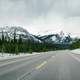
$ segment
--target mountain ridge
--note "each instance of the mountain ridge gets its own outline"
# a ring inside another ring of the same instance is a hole
[[[2,33],[3,33],[5,37],[12,39],[14,38],[14,32],[16,35],[16,39],[20,39],[19,38],[20,35],[22,39],[26,41],[27,40],[33,41],[36,42],[44,42],[54,44],[68,44],[72,43],[72,36],[71,38],[70,34],[66,35],[62,32],[59,34],[47,34],[46,36],[46,34],[42,36],[40,34],[39,36],[35,35],[34,35],[30,33],[25,29],[19,26],[10,26],[12,27],[7,26],[5,27],[1,27],[0,30],[0,38]]]

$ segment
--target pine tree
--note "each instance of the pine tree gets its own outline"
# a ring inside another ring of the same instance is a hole
[[[17,43],[15,46],[15,52],[17,56],[19,54],[18,45]]]
[[[4,41],[4,35],[2,30],[2,50],[1,48],[2,55],[2,57],[5,50]]]
[[[22,44],[22,39],[20,34],[19,37],[18,43],[21,44]]]
[[[16,28],[14,31],[14,43],[16,43],[17,42],[16,37]]]

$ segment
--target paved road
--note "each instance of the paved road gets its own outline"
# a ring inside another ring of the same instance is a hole
[[[65,51],[53,51],[44,53],[31,56],[24,57],[20,58],[16,58],[11,60],[12,59],[0,61],[0,80],[80,80],[80,55],[76,55],[71,53],[71,52],[67,50]]]

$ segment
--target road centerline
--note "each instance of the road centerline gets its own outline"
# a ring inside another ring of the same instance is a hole
[[[47,61],[45,61],[43,62],[37,66],[36,67],[37,70],[41,69],[43,66],[47,64]]]

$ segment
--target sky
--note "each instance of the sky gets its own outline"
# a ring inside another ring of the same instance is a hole
[[[20,26],[28,30],[30,33],[35,34],[42,34],[53,33],[57,33],[61,31],[63,31],[67,33],[69,33],[80,36],[80,0],[0,0],[0,27],[9,26]]]

